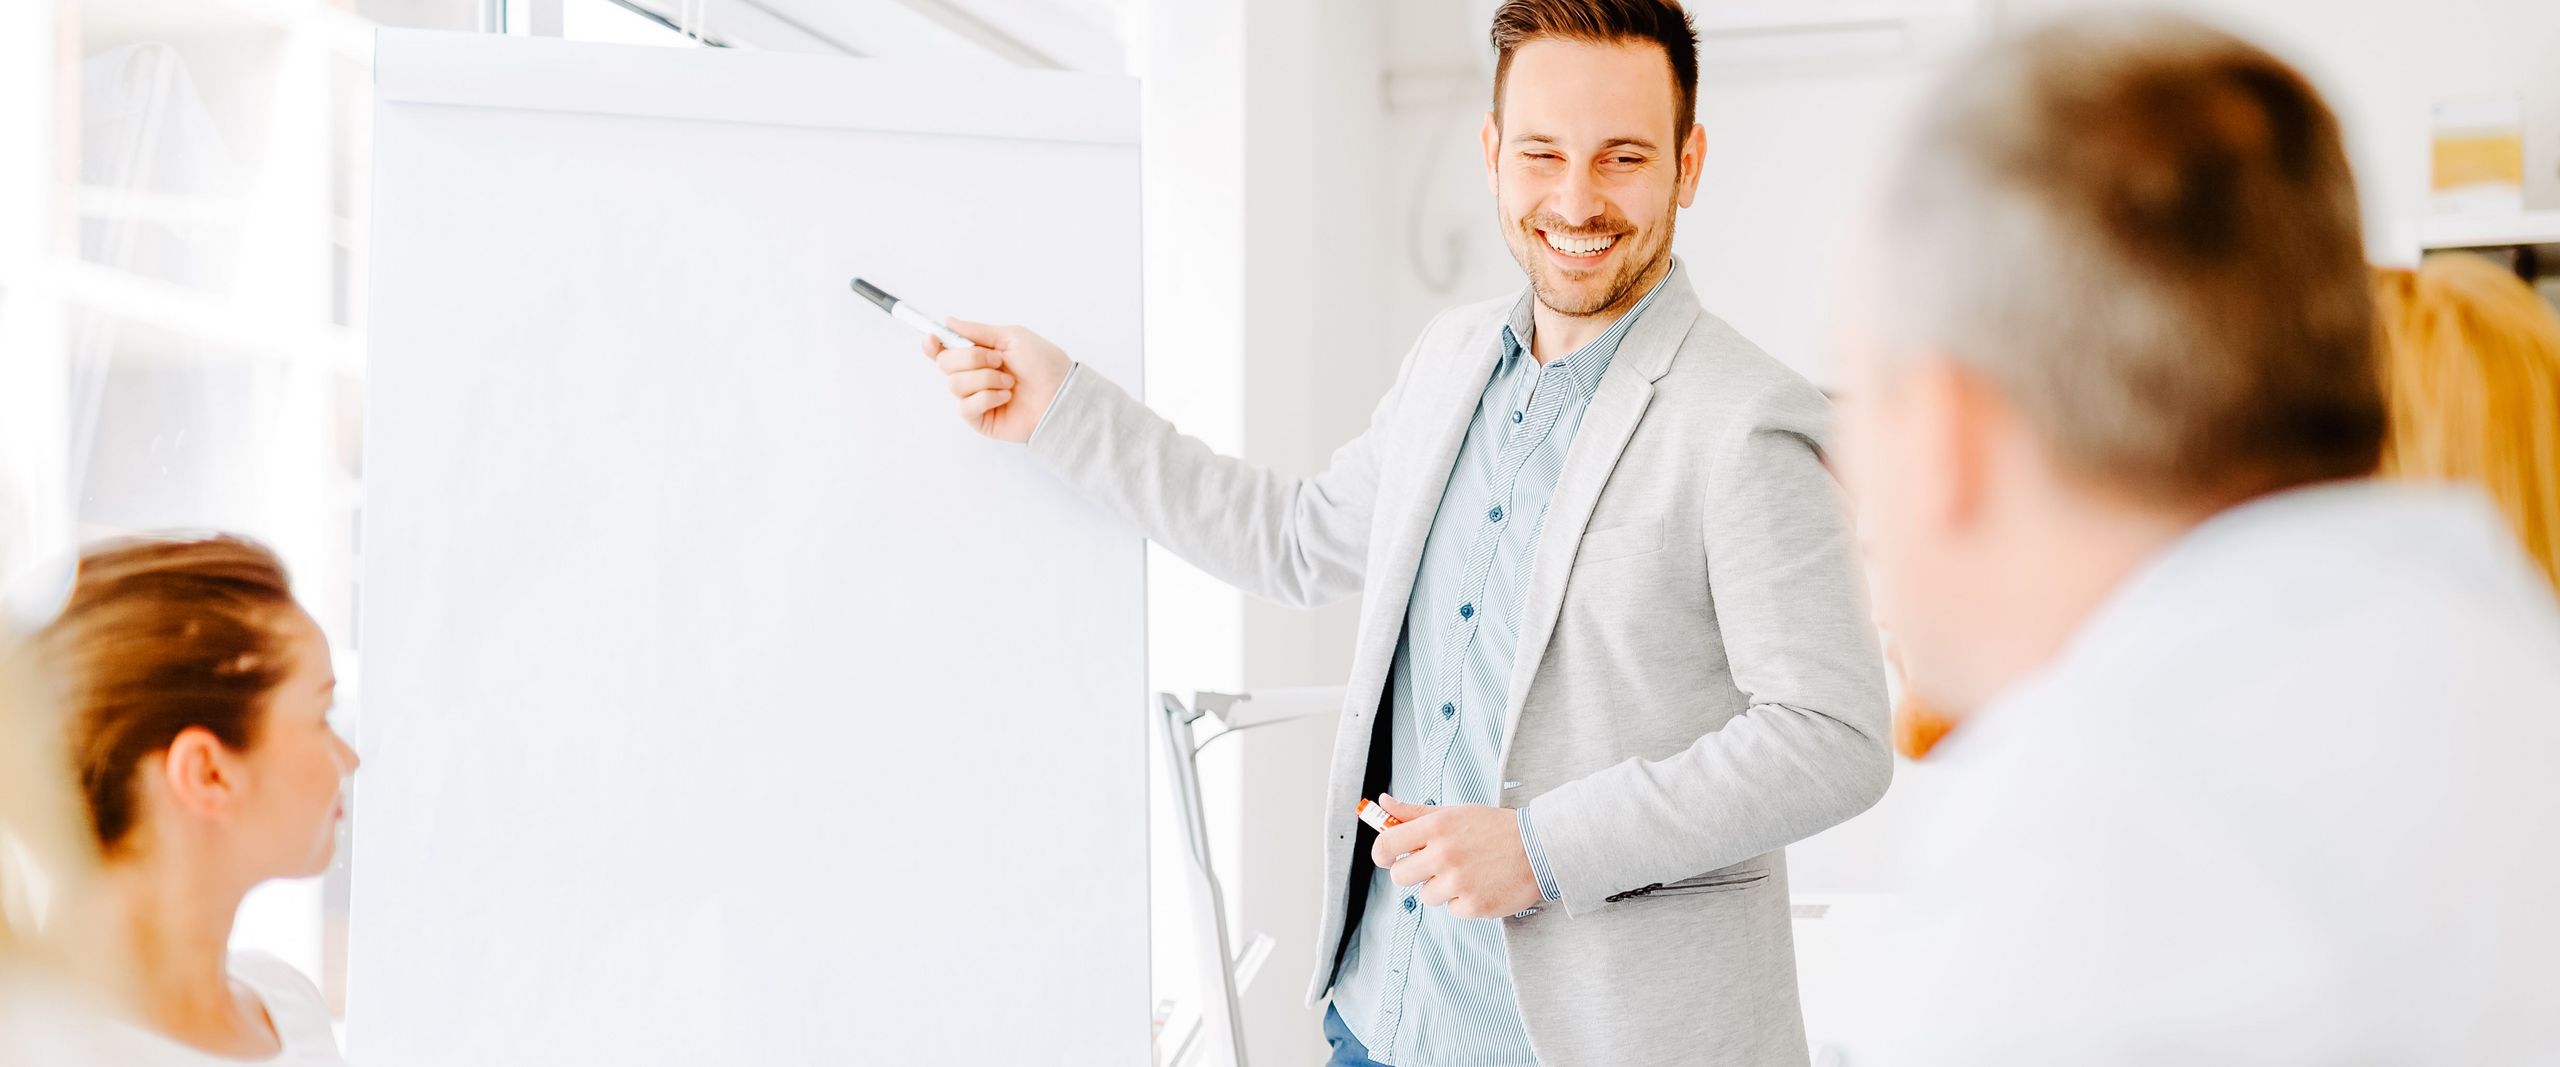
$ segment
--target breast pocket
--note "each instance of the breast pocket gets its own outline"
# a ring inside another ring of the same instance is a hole
[[[1660,519],[1649,519],[1586,532],[1580,540],[1575,557],[1575,567],[1612,560],[1640,556],[1660,550],[1663,544],[1663,531]]]

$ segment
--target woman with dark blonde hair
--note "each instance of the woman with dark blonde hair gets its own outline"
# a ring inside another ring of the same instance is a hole
[[[2383,363],[2390,427],[2381,468],[2390,477],[2471,482],[2485,488],[2542,572],[2560,587],[2560,315],[2516,275],[2478,256],[2455,254],[2431,257],[2417,269],[2378,269],[2374,282],[2386,344]]]
[[[69,778],[54,746],[46,706],[36,695],[22,656],[15,655],[22,638],[0,614],[0,1063],[13,1067],[97,1064],[99,1057],[82,1040],[91,1005],[77,993],[70,963],[81,956],[79,945],[49,934],[42,921],[45,902],[86,887],[91,855],[82,845]]]
[[[96,872],[76,898],[56,901],[58,920],[81,944],[113,1015],[102,1034],[111,1062],[170,1066],[249,1062],[305,1066],[342,1064],[325,1002],[309,980],[273,956],[228,951],[232,925],[244,896],[265,880],[319,875],[333,857],[343,781],[359,761],[328,721],[335,683],[328,644],[318,626],[291,596],[283,566],[268,549],[244,539],[217,537],[114,540],[84,552],[67,603],[25,647],[45,703],[62,723],[71,772],[96,850]]]

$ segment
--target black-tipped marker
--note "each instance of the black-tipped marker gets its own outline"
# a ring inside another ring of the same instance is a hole
[[[853,292],[876,305],[893,318],[921,332],[937,337],[947,348],[975,347],[973,342],[946,327],[934,318],[916,310],[908,302],[901,300],[857,276],[850,281]]]

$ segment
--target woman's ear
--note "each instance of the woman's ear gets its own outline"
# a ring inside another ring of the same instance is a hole
[[[239,786],[239,766],[223,743],[210,731],[199,726],[182,729],[155,764],[145,764],[144,773],[157,778],[171,805],[178,811],[201,818],[220,818],[232,809]]]

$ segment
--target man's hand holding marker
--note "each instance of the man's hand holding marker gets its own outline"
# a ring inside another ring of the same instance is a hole
[[[1517,815],[1508,809],[1483,805],[1431,806],[1411,805],[1382,793],[1375,804],[1363,798],[1356,810],[1362,821],[1379,832],[1371,857],[1400,886],[1420,886],[1417,896],[1424,905],[1446,906],[1453,917],[1473,919],[1513,916],[1541,903],[1541,896],[1521,841]]]
[[[851,290],[923,336],[922,351],[946,375],[949,390],[958,401],[961,420],[986,437],[1026,444],[1075,365],[1063,350],[1031,331],[1018,326],[996,326],[949,318],[939,320],[859,277],[851,280]]]

